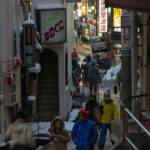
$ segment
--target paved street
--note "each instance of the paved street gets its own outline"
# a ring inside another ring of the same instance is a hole
[[[120,99],[119,92],[117,95],[113,93],[113,87],[115,83],[115,81],[113,80],[102,80],[102,84],[100,85],[99,83],[99,90],[97,96],[98,99],[97,99],[99,103],[102,101],[103,97],[104,91],[109,88],[110,89],[112,94],[111,95],[112,99],[116,102],[119,109],[120,109]],[[76,109],[81,109],[81,106],[83,109],[88,99],[89,93],[89,85],[86,85],[84,88],[84,95],[83,100],[80,96],[74,97],[73,98],[73,103],[74,109],[76,106]],[[112,139],[117,142],[120,139],[118,139],[121,133],[120,122],[116,124],[115,121],[112,125]],[[78,52],[80,60],[79,62],[81,65],[83,58],[89,54],[91,55],[92,54],[90,49],[79,45],[78,48]],[[109,132],[107,132],[106,141],[105,150],[111,150],[112,145],[110,141],[110,136]],[[76,146],[74,144],[72,140],[68,143],[68,150],[76,150]],[[43,146],[43,150],[50,150],[50,144],[49,144],[44,147]],[[83,96],[83,92],[82,83],[79,85],[81,85],[80,94],[78,94]],[[97,143],[95,146],[95,150],[98,150]]]

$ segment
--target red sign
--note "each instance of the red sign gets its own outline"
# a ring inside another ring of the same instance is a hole
[[[106,0],[106,5],[114,7],[129,9],[133,10],[144,11],[150,11],[150,1],[148,0]]]

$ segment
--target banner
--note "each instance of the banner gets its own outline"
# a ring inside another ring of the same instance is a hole
[[[114,8],[113,13],[113,27],[119,27],[120,29],[121,25],[121,21],[122,9],[116,8]]]
[[[105,8],[105,0],[99,0],[99,32],[107,32],[107,8]]]

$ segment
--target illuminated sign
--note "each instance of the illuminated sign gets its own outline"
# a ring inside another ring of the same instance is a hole
[[[113,15],[113,27],[121,27],[121,21],[122,9],[116,8],[114,8]]]
[[[105,8],[105,0],[99,0],[99,32],[107,32],[107,8]]]

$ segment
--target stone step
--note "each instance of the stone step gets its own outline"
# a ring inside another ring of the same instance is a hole
[[[44,112],[48,112],[46,113],[51,112],[58,112],[58,108],[59,110],[58,106],[49,107],[45,107],[39,106],[41,107],[37,107],[37,111],[43,113]]]

